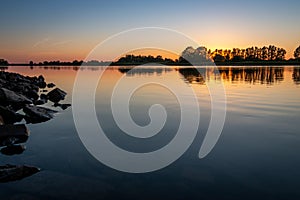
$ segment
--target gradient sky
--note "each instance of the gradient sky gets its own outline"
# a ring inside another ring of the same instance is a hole
[[[16,0],[0,0],[1,4],[0,13],[0,58],[4,58],[11,62],[27,62],[31,60],[38,62],[44,60],[57,60],[70,61],[76,59],[84,59],[91,50],[100,42],[112,35],[125,30],[139,27],[150,26],[169,28],[179,31],[191,37],[199,43],[211,49],[256,46],[260,46],[272,44],[284,48],[288,51],[287,58],[291,57],[295,48],[300,45],[300,10],[300,0],[287,0],[283,1],[265,0],[239,1],[234,0],[194,1],[190,0],[182,1],[161,0],[143,1],[118,1],[112,0],[108,1],[92,0],[81,1],[69,0],[53,0],[49,1],[33,0],[20,1]],[[107,55],[102,59],[107,60],[113,59]]]

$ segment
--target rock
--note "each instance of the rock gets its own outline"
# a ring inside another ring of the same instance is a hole
[[[20,180],[26,177],[28,177],[40,171],[40,169],[36,167],[23,165],[18,166],[16,165],[11,165],[7,164],[9,165],[0,166],[0,182],[5,183],[3,182],[8,182]]]
[[[2,116],[0,114],[0,125],[4,125],[4,120]]]
[[[37,78],[38,82],[45,82],[45,80],[43,76],[41,75]]]
[[[55,85],[54,83],[48,83],[47,86],[48,88],[52,88],[56,86]]]
[[[37,86],[40,88],[45,88],[47,85],[43,76],[41,74],[37,79]]]
[[[20,94],[15,93],[15,92],[5,88],[0,88],[0,103],[9,104],[31,104],[32,102],[31,100],[24,96]]]
[[[47,103],[47,99],[39,99],[33,103],[36,105],[42,105]]]
[[[23,145],[11,145],[13,146],[8,146],[3,148],[0,150],[2,154],[9,156],[22,154],[26,149],[27,148]]]
[[[6,107],[0,106],[0,114],[2,118],[3,122],[3,124],[13,124],[17,122],[20,122],[23,118],[24,116],[18,113],[17,113],[8,107]]]
[[[65,110],[72,105],[70,104],[64,104],[56,103],[55,102],[54,107],[59,107],[63,110]]]
[[[1,125],[0,128],[0,146],[8,146],[16,144],[25,143],[27,140],[30,134],[27,128],[24,124],[19,124],[17,125]]]
[[[39,97],[38,93],[33,90],[29,90],[28,92],[24,93],[25,96],[34,101],[35,99],[36,101]]]
[[[57,103],[62,100],[64,100],[65,97],[67,93],[62,90],[58,88],[56,88],[54,89],[47,94],[49,100],[55,103]]]
[[[41,94],[40,97],[40,99],[43,99],[48,100],[48,96],[45,94]]]
[[[39,82],[38,85],[39,88],[46,88],[47,85],[46,82]]]
[[[57,112],[57,111],[47,108],[30,105],[26,105],[23,109],[24,113],[26,113],[25,118],[26,122],[29,123],[38,123],[47,121],[53,118],[53,114]]]

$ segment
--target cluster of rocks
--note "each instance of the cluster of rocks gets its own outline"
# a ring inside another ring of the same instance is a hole
[[[23,119],[25,119],[27,123],[38,123],[46,121],[51,119],[56,111],[40,106],[39,105],[45,104],[49,101],[53,102],[55,106],[59,106],[64,109],[71,105],[67,104],[60,104],[59,102],[65,98],[66,94],[67,93],[57,87],[49,92],[46,88],[52,88],[56,86],[52,83],[47,84],[43,76],[33,77],[23,76],[19,74],[15,73],[4,72],[0,72],[0,114],[4,124],[12,124],[16,122],[19,122]],[[23,110],[23,114],[19,113]]]
[[[42,75],[35,77],[24,76],[20,74],[0,71],[0,149],[1,154],[12,155],[21,154],[25,149],[24,143],[29,139],[29,131],[25,124],[20,123],[16,124],[24,119],[27,123],[39,123],[47,121],[53,118],[55,113],[59,111],[43,106],[44,104],[52,102],[54,107],[60,107],[63,109],[69,108],[70,104],[61,104],[60,101],[64,99],[67,93],[58,88],[54,88],[56,84],[50,83],[46,83],[44,78]],[[33,174],[39,171],[39,168],[28,166],[6,165],[4,166],[0,166],[0,182],[4,182],[18,180]],[[48,92],[49,88],[52,91]]]

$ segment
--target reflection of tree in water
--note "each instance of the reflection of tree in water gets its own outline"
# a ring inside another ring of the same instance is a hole
[[[284,68],[282,67],[262,67],[242,68],[235,67],[231,68],[223,68],[219,70],[222,78],[226,80],[230,80],[233,82],[238,82],[243,81],[254,84],[256,83],[267,84],[272,84],[275,82],[282,81],[284,78]]]
[[[233,82],[247,82],[253,84],[257,83],[266,84],[271,84],[282,81],[284,78],[284,68],[282,67],[244,67],[218,67],[219,74],[214,70],[207,70],[204,68],[197,69],[193,68],[187,68],[179,69],[179,72],[183,75],[185,79],[188,83],[192,83],[205,84],[205,80],[207,81],[217,77],[221,77],[224,81]],[[299,70],[298,72],[298,78],[299,76]]]
[[[154,74],[161,75],[162,73],[169,72],[173,69],[165,68],[119,68],[118,70],[122,73],[126,73],[127,76],[144,75],[152,75]]]
[[[292,74],[293,77],[293,81],[294,79],[295,84],[298,84],[296,85],[300,84],[300,67],[294,67],[293,72],[293,76]]]
[[[178,70],[180,74],[182,74],[184,78],[188,83],[192,83],[205,84],[205,77],[202,77],[205,75],[206,71],[206,69],[202,68],[203,69],[189,68],[182,68]]]

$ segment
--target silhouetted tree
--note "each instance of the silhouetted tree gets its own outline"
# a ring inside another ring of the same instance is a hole
[[[181,57],[191,62],[201,64],[201,63],[205,63],[211,61],[210,59],[210,55],[208,53],[207,48],[203,47],[199,47],[196,49],[190,46],[191,47],[187,47],[182,53]]]
[[[294,55],[295,59],[300,59],[300,46],[296,48],[294,52]]]
[[[9,64],[8,61],[7,61],[4,59],[0,59],[0,66],[7,66]]]
[[[226,59],[223,55],[219,54],[216,54],[213,58],[214,62],[224,62]]]

